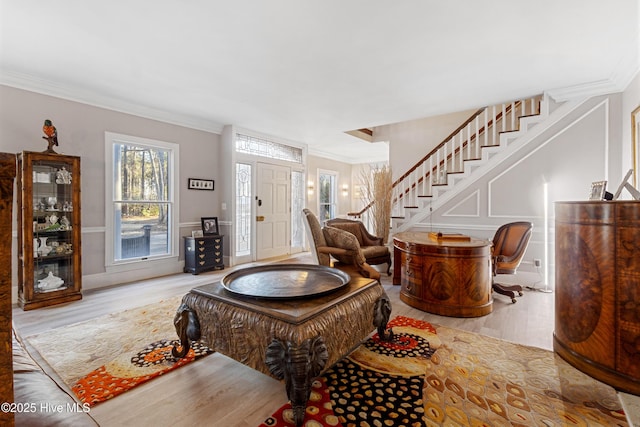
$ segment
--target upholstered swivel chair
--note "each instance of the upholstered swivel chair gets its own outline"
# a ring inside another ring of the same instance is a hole
[[[493,272],[494,279],[492,285],[493,292],[510,297],[514,304],[516,301],[516,293],[522,297],[522,286],[518,285],[507,285],[496,283],[494,278],[498,274],[515,274],[521,262],[528,245],[531,235],[533,225],[529,222],[522,221],[505,224],[498,228],[493,239],[493,252],[492,256]]]
[[[353,265],[359,273],[365,277],[375,279],[379,279],[380,275],[379,272],[368,264],[357,240],[352,234],[338,228],[327,226],[322,228],[317,218],[310,210],[305,208],[303,211],[303,218],[309,241],[312,254],[319,265],[334,266],[332,259],[347,265]]]
[[[371,265],[387,264],[387,275],[391,275],[391,253],[388,246],[384,245],[383,238],[372,235],[361,221],[341,218],[337,218],[326,221],[326,225],[344,230],[354,235],[358,241],[367,263]]]

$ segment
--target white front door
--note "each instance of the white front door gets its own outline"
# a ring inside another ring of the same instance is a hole
[[[257,163],[257,189],[256,193],[257,203],[256,209],[257,255],[257,260],[291,254],[291,249],[290,237],[291,229],[290,195],[291,176],[290,167],[261,163]]]

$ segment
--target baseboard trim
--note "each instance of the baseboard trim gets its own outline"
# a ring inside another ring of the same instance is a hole
[[[184,260],[179,261],[156,263],[151,270],[148,265],[142,265],[137,269],[129,269],[125,271],[115,272],[106,272],[88,275],[83,275],[82,290],[91,290],[136,281],[154,278],[161,276],[172,274],[182,273],[184,266]]]

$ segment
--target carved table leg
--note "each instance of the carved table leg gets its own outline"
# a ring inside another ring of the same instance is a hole
[[[311,391],[311,385],[314,378],[318,376],[324,367],[328,357],[327,347],[321,335],[304,341],[299,345],[289,342],[283,342],[274,338],[267,348],[265,362],[274,377],[285,380],[287,395],[293,410],[296,426],[302,425],[305,415],[306,407]]]
[[[382,340],[387,341],[391,341],[393,338],[393,332],[390,328],[387,333],[386,328],[390,317],[391,311],[391,305],[389,297],[384,293],[376,302],[374,308],[374,325],[377,329],[378,334]]]
[[[172,349],[172,354],[174,357],[181,358],[186,356],[190,348],[190,343],[199,340],[201,337],[200,323],[196,314],[193,310],[184,303],[182,303],[177,310],[174,320],[174,327],[180,339],[181,351],[175,345]]]

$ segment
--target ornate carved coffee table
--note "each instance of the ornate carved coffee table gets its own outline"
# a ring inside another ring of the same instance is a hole
[[[184,296],[174,321],[182,346],[173,349],[175,357],[185,357],[191,342],[203,338],[210,348],[263,373],[285,381],[288,398],[291,402],[296,424],[302,425],[313,379],[355,348],[376,328],[381,336],[385,338],[392,333],[385,331],[391,310],[389,300],[378,280],[363,278],[354,269],[347,274],[335,269],[316,265],[285,264],[243,269],[229,274],[219,282],[194,288]]]

